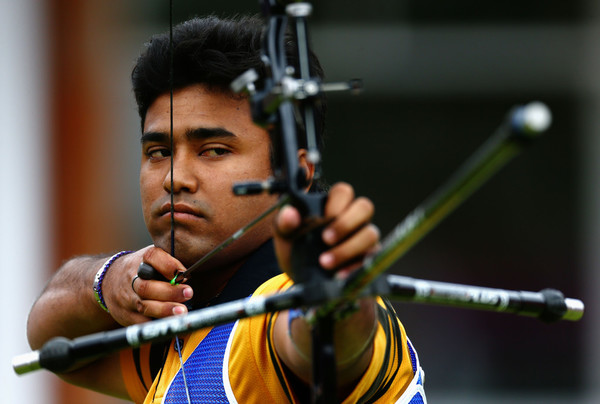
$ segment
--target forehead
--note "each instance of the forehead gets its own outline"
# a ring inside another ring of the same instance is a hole
[[[231,93],[210,91],[204,85],[193,85],[173,92],[173,133],[200,128],[221,128],[240,136],[247,134],[267,133],[263,129],[255,125],[251,118],[249,103],[246,98],[233,96]],[[144,124],[144,132],[155,132],[170,133],[171,117],[171,102],[169,93],[160,96],[152,103],[147,112]]]

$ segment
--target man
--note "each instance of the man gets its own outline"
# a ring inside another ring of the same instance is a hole
[[[143,214],[154,245],[131,253],[118,253],[111,257],[78,257],[67,262],[52,279],[30,312],[27,335],[34,350],[56,335],[74,337],[174,315],[239,298],[289,289],[293,282],[280,271],[289,272],[292,236],[302,225],[299,213],[293,207],[284,207],[270,220],[264,220],[229,248],[206,263],[186,283],[175,286],[160,281],[138,279],[135,274],[141,262],[149,264],[167,278],[189,266],[274,203],[278,197],[271,195],[237,197],[230,191],[235,182],[269,178],[273,173],[273,148],[268,132],[252,123],[248,99],[230,92],[228,83],[250,67],[265,71],[259,52],[262,23],[253,17],[227,21],[212,17],[188,21],[174,28],[174,77],[172,149],[171,145],[169,36],[154,36],[135,66],[132,78],[142,124],[140,183]],[[191,402],[307,402],[311,369],[309,327],[299,310],[261,316],[193,333],[165,344],[154,344],[96,360],[59,376],[70,382],[105,393],[144,403]],[[347,402],[390,402],[423,397],[419,362],[391,306],[380,300],[364,299],[357,303],[357,310],[335,323],[338,397]],[[379,237],[377,228],[370,223],[374,208],[370,200],[356,197],[348,184],[335,184],[329,192],[324,214],[327,223],[321,234],[327,249],[318,257],[323,268],[345,277],[367,253],[376,248]],[[303,148],[297,155],[310,183],[314,171]],[[174,213],[174,258],[171,254],[171,209]],[[317,75],[321,72],[317,62],[311,67]]]

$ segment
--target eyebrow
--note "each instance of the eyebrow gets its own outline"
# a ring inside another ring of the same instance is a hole
[[[189,140],[202,140],[216,138],[237,138],[236,135],[228,130],[221,127],[211,128],[203,128],[197,128],[186,130],[185,137]],[[164,143],[169,141],[170,135],[164,132],[146,132],[141,137],[141,142],[142,144],[150,142]]]
[[[189,140],[205,139],[214,138],[238,138],[235,134],[221,127],[215,128],[197,128],[186,131],[186,138]]]

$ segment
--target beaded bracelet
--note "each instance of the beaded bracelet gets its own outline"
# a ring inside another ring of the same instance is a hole
[[[122,251],[115,254],[107,260],[96,274],[93,284],[93,289],[96,300],[102,309],[109,312],[103,297],[102,290],[102,283],[104,278],[107,271],[114,262],[120,257],[127,254],[131,253],[133,251]]]

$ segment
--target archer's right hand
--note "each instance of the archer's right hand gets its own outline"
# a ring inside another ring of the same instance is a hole
[[[172,285],[168,282],[153,280],[145,280],[137,277],[137,270],[142,262],[150,265],[167,279],[171,279],[176,271],[185,271],[183,264],[163,250],[154,246],[150,246],[119,258],[112,264],[103,281],[103,295],[110,314],[120,325],[125,326],[148,321],[156,318],[160,318],[188,313],[184,303],[192,298],[193,290],[188,284]]]

